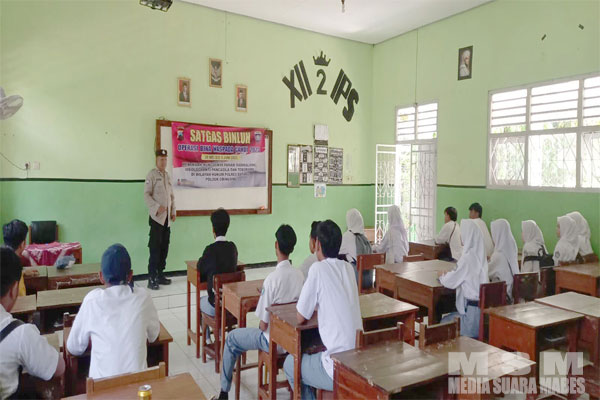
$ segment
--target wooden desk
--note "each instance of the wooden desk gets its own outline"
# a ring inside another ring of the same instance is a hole
[[[551,347],[548,343],[543,343],[543,336],[553,329],[564,329],[567,337],[567,353],[576,351],[578,324],[583,315],[534,302],[529,302],[487,309],[486,311],[489,315],[489,344],[500,348],[527,353],[531,360],[538,362],[540,352],[544,344]]]
[[[438,280],[438,271],[448,272],[455,268],[455,263],[438,260],[431,260],[418,262],[408,262],[393,264],[387,264],[376,267],[376,288],[379,293],[388,293],[395,298],[427,309],[428,320],[430,324],[439,322],[442,312],[449,312],[453,310],[455,305],[454,290],[445,288]]]
[[[568,292],[560,294],[536,299],[535,302],[564,310],[575,312],[584,315],[580,322],[579,331],[579,342],[584,348],[588,348],[590,353],[590,359],[596,366],[600,366],[600,298],[588,296],[574,292]]]
[[[200,298],[200,291],[207,290],[207,286],[206,282],[201,282],[201,277],[199,272],[196,267],[197,265],[197,260],[188,260],[190,261],[185,261],[187,270],[187,345],[189,346],[193,340],[196,345],[196,358],[200,358],[200,338],[202,334],[201,329]],[[196,287],[195,298],[196,296],[196,305],[195,309],[196,317],[196,327],[195,331],[191,329],[191,287],[192,285]]]
[[[556,274],[556,293],[559,293],[570,290],[590,295],[591,296],[600,297],[600,263],[591,263],[589,264],[578,264],[562,267],[554,267]]]
[[[84,297],[91,291],[98,288],[103,288],[103,286],[88,286],[86,287],[72,288],[57,290],[52,290],[42,291],[37,293],[37,310],[40,311],[40,324],[43,332],[47,332],[52,329],[46,325],[46,322],[53,323],[57,318],[61,317],[63,312],[76,312],[83,301]]]
[[[417,312],[419,308],[411,304],[394,299],[380,293],[373,293],[369,294],[364,294],[359,296],[361,315],[363,322],[363,330],[369,331],[396,326],[397,322],[402,322],[405,326],[405,340],[414,345],[415,334],[414,333],[414,326]]]
[[[318,331],[318,323],[317,314],[316,310],[310,320],[302,324],[297,324],[296,307],[296,303],[268,307],[267,309],[270,313],[270,340],[269,345],[270,371],[277,371],[277,345],[279,345],[294,357],[294,377],[293,400],[299,400],[301,395],[301,364],[302,350],[310,344],[311,339],[320,338]],[[269,394],[271,399],[276,399],[276,390],[275,388],[277,373],[269,373]]]
[[[75,264],[69,268],[61,269],[52,266],[47,267],[48,283],[48,290],[98,285],[101,284],[99,276],[99,271],[102,269],[100,263],[94,263],[92,264]]]
[[[506,376],[517,375],[529,371],[535,373],[535,362],[527,360],[519,356],[467,337],[461,336],[455,339],[429,346],[422,350],[415,348],[404,342],[385,342],[364,348],[337,353],[331,356],[334,362],[334,398],[373,399],[387,399],[398,393],[418,387],[428,386],[422,389],[433,398],[437,397],[439,389],[445,387],[449,376],[456,376],[473,379],[472,372],[449,369],[448,354],[452,352],[466,353],[469,358],[473,352],[488,353],[488,376],[477,376],[481,383]],[[472,398],[478,396],[468,395]]]
[[[83,354],[79,356],[75,356],[69,353],[66,347],[64,350],[67,369],[64,376],[68,377],[67,382],[68,386],[66,389],[67,394],[76,394],[85,393],[86,387],[86,379],[88,375],[91,358],[91,343],[87,351]],[[155,341],[147,344],[147,365],[150,367],[157,365],[164,360],[167,376],[169,369],[169,343],[174,342],[172,337],[161,322],[159,336]],[[71,328],[65,327],[63,333],[63,343],[67,343]],[[76,370],[71,370],[70,366],[76,366]]]
[[[48,283],[47,274],[47,266],[32,266],[30,267],[24,267],[22,272],[29,271],[36,271],[38,275],[34,276],[25,276],[24,280],[27,292],[28,295],[35,294],[39,291],[47,290]]]
[[[185,373],[178,375],[121,386],[115,388],[99,391],[91,395],[83,394],[76,396],[66,398],[69,399],[83,399],[112,400],[116,399],[127,400],[138,400],[137,392],[139,387],[146,384],[150,385],[152,389],[152,399],[168,399],[172,400],[179,399],[193,399],[206,400],[205,395],[189,373]]]
[[[376,232],[375,228],[371,227],[369,228],[365,227],[364,232],[365,236],[371,245],[372,245],[375,243],[376,237]]]
[[[37,307],[36,295],[27,295],[18,297],[11,311],[11,313],[13,316],[23,320],[26,322],[30,322]]]
[[[51,333],[53,334],[48,334],[42,335],[55,350],[60,353],[61,350],[58,335],[55,333]]]
[[[221,323],[221,355],[223,352],[226,333],[227,311],[236,318],[238,327],[242,328],[246,327],[246,314],[255,310],[259,300],[264,280],[255,280],[253,281],[246,281],[224,284],[222,291],[222,302],[223,300]],[[240,387],[241,371],[247,369],[257,367],[258,363],[246,364],[245,353],[243,353],[242,357],[238,357],[235,370],[234,377],[236,388],[236,399],[239,399]]]
[[[441,244],[435,244],[434,240],[423,240],[417,241],[409,242],[409,255],[423,254],[426,260],[436,260],[444,249],[445,245]]]

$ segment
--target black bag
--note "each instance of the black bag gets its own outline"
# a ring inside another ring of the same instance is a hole
[[[438,258],[439,260],[448,261],[453,261],[454,259],[451,252],[450,246],[450,242],[454,233],[456,226],[456,221],[455,224],[451,234],[448,240],[448,242],[443,244],[443,248],[438,254]]]
[[[538,255],[536,256],[527,256],[524,258],[524,262],[531,261],[539,261],[539,266],[540,268],[545,267],[554,266],[554,260],[551,254],[548,254],[543,246],[538,250]]]

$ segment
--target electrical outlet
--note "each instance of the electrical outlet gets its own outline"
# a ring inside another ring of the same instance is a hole
[[[38,161],[34,161],[32,167],[33,170],[39,170],[40,168],[40,162]]]
[[[31,166],[31,163],[27,162],[25,164],[25,168],[26,170],[30,170]]]

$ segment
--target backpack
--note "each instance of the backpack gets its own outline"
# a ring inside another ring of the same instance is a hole
[[[541,268],[543,267],[554,266],[554,260],[551,254],[548,254],[545,249],[543,245],[538,251],[538,255],[536,256],[527,256],[524,258],[524,262],[531,261],[539,261],[539,267]]]

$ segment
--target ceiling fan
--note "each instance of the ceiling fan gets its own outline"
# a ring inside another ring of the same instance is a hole
[[[15,114],[21,107],[23,104],[23,99],[21,96],[17,95],[6,96],[4,89],[0,86],[0,121],[8,118]]]

